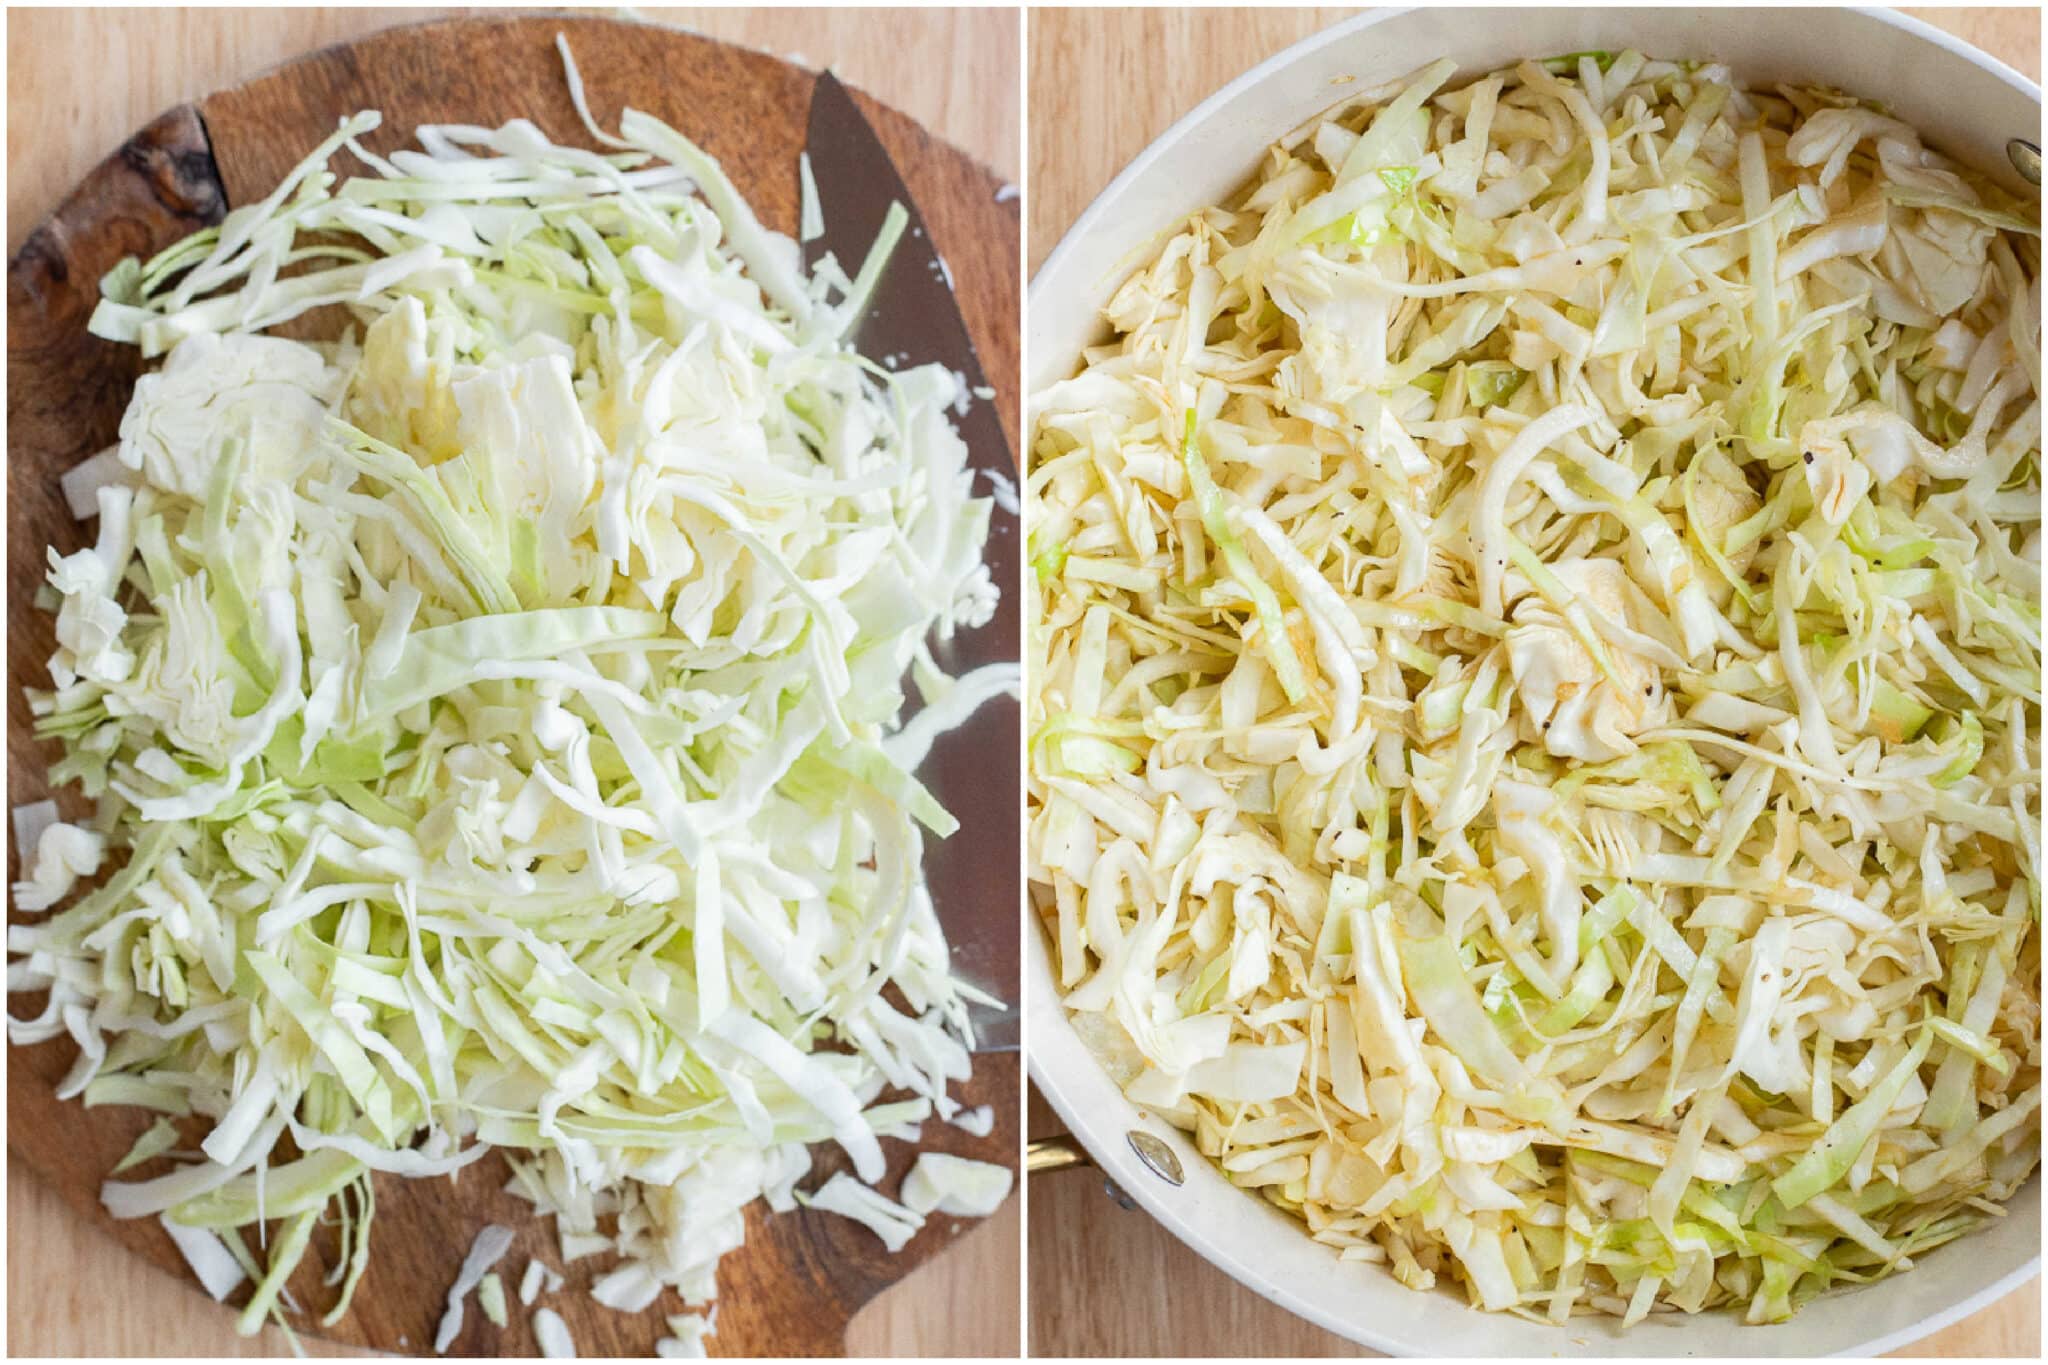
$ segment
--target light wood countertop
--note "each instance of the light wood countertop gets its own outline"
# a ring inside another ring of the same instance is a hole
[[[1026,253],[1033,271],[1101,188],[1172,122],[1245,69],[1355,11],[1347,9],[1036,9],[1028,17],[1030,171]],[[1033,1180],[1029,1189],[1030,1345],[1041,1356],[1312,1356],[1372,1354],[1294,1316],[1225,1276],[1140,1212],[1125,1212],[1104,1196],[1101,1180],[1082,1171]],[[2041,1287],[2038,1278],[1999,1302],[1899,1355],[2040,1357]],[[2041,14],[2038,8],[1905,10],[1971,43],[2039,81]],[[1064,1131],[1052,1109],[1033,1093],[1028,1132],[1038,1138]]]

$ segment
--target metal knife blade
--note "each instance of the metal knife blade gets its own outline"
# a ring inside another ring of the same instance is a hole
[[[861,353],[890,369],[937,363],[961,374],[971,393],[987,383],[944,262],[891,157],[843,84],[829,72],[818,76],[810,108],[806,148],[823,224],[823,235],[801,245],[807,270],[831,253],[849,276],[858,271],[894,203],[904,206],[910,220],[851,335]],[[1004,1003],[1002,1008],[972,1008],[978,1052],[1018,1048],[1021,939],[1019,706],[994,700],[934,746],[918,776],[961,824],[953,836],[926,844],[927,882],[959,976]],[[993,510],[986,559],[1002,595],[996,617],[983,627],[932,645],[935,660],[953,676],[987,663],[1018,660],[1020,641],[1020,528],[1014,514]],[[993,401],[976,398],[955,422],[975,466],[1015,482],[1018,468]]]

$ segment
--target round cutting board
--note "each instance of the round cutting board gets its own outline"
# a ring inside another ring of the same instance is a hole
[[[385,123],[365,141],[379,153],[407,144],[416,124],[530,118],[555,139],[582,142],[553,39],[568,36],[599,124],[612,127],[626,104],[663,118],[718,158],[765,225],[793,233],[799,205],[795,170],[815,75],[771,56],[670,29],[590,17],[456,19],[384,32],[314,54],[158,117],[91,173],[10,262],[8,281],[9,804],[52,796],[21,688],[46,687],[53,618],[31,607],[50,545],[67,554],[91,538],[68,514],[58,474],[112,442],[141,362],[134,351],[85,332],[101,275],[126,255],[148,255],[264,194],[347,113],[378,108]],[[381,1350],[423,1352],[432,1340],[446,1289],[476,1230],[493,1221],[517,1230],[517,1242],[497,1269],[513,1288],[530,1255],[571,1272],[568,1289],[540,1300],[562,1314],[582,1355],[647,1355],[682,1302],[671,1294],[640,1315],[601,1309],[581,1291],[611,1258],[562,1263],[552,1223],[503,1190],[505,1167],[492,1157],[443,1182],[379,1177],[371,1264],[348,1315],[330,1329],[314,1325],[334,1292],[322,1284],[335,1249],[323,1231],[293,1281],[294,1328]],[[714,1355],[840,1354],[846,1322],[863,1303],[949,1243],[963,1225],[939,1217],[895,1256],[856,1223],[808,1211],[771,1217],[758,1205],[749,1211],[747,1244],[722,1262]],[[1016,448],[1019,207],[989,171],[904,116],[856,92],[954,272],[958,299]],[[9,1146],[77,1212],[135,1251],[192,1283],[181,1257],[154,1220],[113,1221],[99,1204],[99,1185],[153,1116],[127,1108],[86,1109],[53,1096],[75,1050],[64,1040],[14,1051],[9,1070]],[[1015,1054],[977,1057],[974,1078],[954,1091],[967,1105],[991,1104],[998,1120],[987,1138],[928,1122],[923,1147],[1015,1166],[1018,1080]],[[536,1355],[537,1346],[516,1303],[508,1328],[494,1328],[471,1303],[450,1354]],[[991,909],[1015,905],[1012,870],[994,868],[987,883]],[[846,1163],[835,1148],[817,1147],[811,1186]],[[889,1190],[916,1152],[892,1142]],[[71,790],[54,793],[69,815],[82,814],[84,802]]]

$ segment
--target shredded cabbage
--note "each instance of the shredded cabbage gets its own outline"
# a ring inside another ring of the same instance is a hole
[[[522,1306],[531,1306],[542,1292],[552,1292],[561,1288],[564,1282],[564,1277],[545,1263],[537,1259],[529,1260],[523,1273],[518,1291],[519,1300]]]
[[[433,1347],[436,1354],[444,1354],[460,1331],[465,1314],[466,1299],[470,1292],[480,1286],[486,1275],[510,1248],[514,1236],[508,1228],[493,1224],[479,1230],[446,1296],[444,1314],[438,1326]],[[500,1295],[500,1317],[502,1317],[502,1295]]]
[[[994,1213],[1009,1195],[1015,1174],[1007,1167],[937,1152],[922,1152],[903,1181],[902,1204],[918,1214],[927,1216],[934,1212],[959,1217],[985,1217]]]
[[[837,1172],[814,1194],[799,1197],[799,1202],[806,1206],[834,1213],[860,1223],[874,1233],[891,1253],[901,1250],[922,1227],[925,1220],[921,1213],[891,1199],[843,1172]]]
[[[532,1327],[542,1358],[577,1358],[577,1351],[573,1339],[560,1315],[550,1308],[540,1308],[533,1314]]]
[[[1912,129],[1827,89],[1746,90],[1726,68],[1623,52],[1530,61],[1459,84],[1447,61],[1339,107],[1274,148],[1243,192],[1188,219],[1115,293],[1075,376],[1034,395],[1029,508],[1032,609],[1028,871],[1072,1018],[1133,1099],[1185,1128],[1232,1181],[1299,1215],[1314,1239],[1420,1289],[1443,1281],[1477,1305],[1543,1320],[1731,1307],[1752,1322],[1778,1322],[1828,1286],[1876,1279],[1995,1217],[2040,1161],[2041,408],[2038,210],[1924,147]]]
[[[272,1225],[244,1329],[261,1325],[324,1213],[338,1210],[347,1273],[328,1321],[344,1312],[367,1260],[374,1174],[444,1175],[495,1149],[512,1158],[512,1187],[557,1220],[564,1258],[618,1252],[598,1299],[637,1310],[668,1288],[702,1303],[756,1198],[788,1210],[813,1142],[836,1141],[870,1182],[884,1172],[879,1135],[909,1132],[889,1089],[950,1120],[974,1044],[966,1006],[922,872],[924,840],[955,825],[913,774],[936,736],[1018,685],[1014,664],[948,679],[926,644],[989,621],[998,595],[982,557],[990,516],[949,415],[967,399],[942,366],[887,371],[850,347],[857,262],[802,269],[794,243],[763,228],[714,162],[658,121],[630,111],[606,153],[553,144],[532,123],[418,128],[417,148],[376,155],[356,142],[378,116],[349,118],[262,202],[106,278],[92,330],[163,362],[138,382],[117,446],[75,489],[97,514],[97,543],[51,561],[52,689],[31,694],[38,735],[62,747],[50,775],[98,804],[77,826],[35,811],[16,907],[58,913],[9,926],[10,990],[46,993],[37,1015],[9,1020],[17,1044],[70,1035],[80,1055],[62,1093],[209,1119],[201,1157],[104,1190],[117,1217],[162,1215],[246,1251],[237,1228]],[[320,344],[265,333],[323,310],[348,330]],[[498,1244],[456,1282],[442,1347]],[[561,1281],[536,1261],[519,1287],[522,1303]],[[567,1340],[546,1312],[535,1327],[550,1355]],[[346,149],[367,169],[343,179],[327,163]],[[225,1273],[182,1238],[212,1290]]]
[[[245,1271],[226,1244],[214,1233],[205,1229],[185,1226],[165,1217],[159,1221],[209,1296],[223,1302],[247,1277]]]
[[[670,1335],[656,1343],[655,1352],[659,1358],[707,1358],[706,1339],[715,1334],[715,1308],[709,1316],[687,1314],[670,1316],[666,1320]]]
[[[493,1272],[485,1274],[478,1283],[476,1291],[479,1307],[487,1319],[496,1327],[503,1328],[508,1325],[509,1319],[504,1283],[500,1276]]]

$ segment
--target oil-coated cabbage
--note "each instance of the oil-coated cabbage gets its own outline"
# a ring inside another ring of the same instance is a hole
[[[1420,1289],[1443,1280],[1479,1306],[1545,1319],[1731,1306],[1753,1322],[1779,1321],[1827,1286],[1879,1277],[1985,1222],[2039,1163],[2040,311],[2036,211],[1923,146],[1912,129],[1834,91],[1744,89],[1725,68],[1619,53],[1529,62],[1461,82],[1447,61],[1337,108],[1274,147],[1242,193],[1183,222],[1108,302],[1109,337],[1033,402],[1029,869],[1068,1007],[1132,1098],[1185,1127],[1232,1181],[1301,1216],[1314,1239]]]

